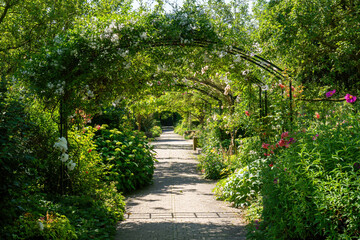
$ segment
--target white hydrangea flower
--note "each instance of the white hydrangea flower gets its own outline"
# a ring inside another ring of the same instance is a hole
[[[65,153],[68,149],[67,142],[66,138],[62,137],[61,138],[60,137],[54,145],[54,148],[59,150],[63,153]]]
[[[94,97],[94,93],[90,90],[88,90],[87,93],[88,97],[93,98]]]
[[[69,158],[69,155],[65,153],[64,153],[60,156],[60,160],[65,163]]]
[[[42,222],[40,221],[38,221],[38,223],[40,231],[43,231],[44,230],[44,226]]]
[[[144,33],[140,34],[140,38],[144,40],[148,39],[147,38],[147,36],[146,32],[142,32]]]
[[[75,163],[71,160],[67,163],[66,167],[67,165],[67,167],[70,171],[74,170],[74,169],[76,165],[76,163]]]

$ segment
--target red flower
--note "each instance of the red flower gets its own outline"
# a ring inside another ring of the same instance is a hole
[[[251,116],[250,115],[249,111],[245,111],[245,113],[247,116]]]
[[[271,144],[267,144],[263,143],[262,146],[263,148],[268,149],[270,145]]]
[[[288,132],[285,132],[281,134],[281,138],[285,138],[289,136]]]
[[[278,144],[279,144],[280,147],[284,147],[286,145],[286,141],[283,139],[281,139]]]
[[[281,89],[285,88],[285,85],[284,85],[280,83],[279,85],[281,88]]]
[[[320,118],[320,114],[316,112],[315,115],[315,116],[318,120]]]
[[[271,167],[273,167],[273,163],[272,163],[268,165]]]
[[[91,149],[89,149],[88,152],[89,153],[93,150]]]

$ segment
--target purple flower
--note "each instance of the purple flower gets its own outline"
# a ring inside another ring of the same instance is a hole
[[[336,90],[335,89],[326,93],[326,97],[331,97],[334,93],[335,95]]]
[[[290,138],[288,142],[290,144],[295,142],[297,141],[293,138]]]
[[[273,180],[274,184],[278,184],[278,178],[276,178]]]
[[[350,103],[354,103],[356,101],[357,97],[349,94],[346,94],[344,98],[346,99],[346,102]]]
[[[258,231],[260,223],[258,222],[260,221],[256,220],[254,221],[255,227]]]
[[[320,134],[316,134],[313,138],[313,140],[316,140],[319,135]]]

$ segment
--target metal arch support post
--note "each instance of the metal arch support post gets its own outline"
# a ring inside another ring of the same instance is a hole
[[[261,86],[257,87],[259,88],[259,116],[261,120],[262,117],[262,91]]]
[[[290,77],[289,82],[289,96],[290,112],[290,121],[292,124],[293,120],[293,111],[292,100],[293,102],[292,95],[292,81]]]

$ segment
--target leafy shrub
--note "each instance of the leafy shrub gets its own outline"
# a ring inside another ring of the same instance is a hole
[[[0,230],[0,235],[5,239],[81,239],[85,240],[90,239],[110,239],[115,232],[115,226],[123,217],[125,209],[124,197],[118,193],[114,183],[107,184],[103,183],[99,187],[95,192],[90,192],[78,196],[72,195],[62,195],[32,194],[16,200],[19,208],[24,212],[20,217]],[[53,226],[51,225],[45,226],[47,218],[51,221],[56,218],[58,223]],[[51,228],[45,231],[40,231],[39,221],[43,221],[44,229]],[[56,234],[56,238],[47,236]],[[49,217],[46,217],[47,213],[49,213]]]
[[[54,200],[55,204],[48,207],[69,217],[71,224],[75,226],[76,233],[79,239],[87,240],[88,239],[111,239],[111,237],[115,232],[115,226],[119,220],[123,220],[123,218],[125,207],[124,197],[119,193],[118,193],[114,183],[109,185],[105,184],[102,188],[97,189],[97,191],[90,196],[89,195],[77,196],[68,196],[64,198],[59,197]]]
[[[70,148],[69,158],[77,165],[73,171],[66,169],[68,178],[70,176],[71,184],[71,192],[77,194],[75,195],[94,193],[98,189],[102,187],[102,181],[101,181],[104,177],[108,170],[109,166],[102,164],[102,160],[100,156],[100,153],[96,151],[96,147],[95,142],[93,139],[98,128],[94,128],[89,126],[82,129],[75,130],[77,129],[73,128],[69,133],[68,139]]]
[[[264,232],[264,239],[355,239],[359,238],[360,214],[359,202],[360,196],[359,175],[360,132],[359,115],[350,115],[344,116],[329,116],[326,122],[318,121],[311,125],[306,132],[296,132],[296,142],[287,149],[269,157],[263,166],[262,179],[264,185],[262,191],[264,208],[263,213],[263,221],[260,227]]]
[[[199,156],[198,161],[199,159],[199,163],[198,168],[201,169],[202,173],[204,174],[205,178],[212,179],[219,179],[225,176],[226,174],[226,166],[227,166],[224,162],[222,154],[217,152],[214,150],[207,153]]]
[[[12,235],[12,239],[53,239],[66,240],[77,239],[74,227],[70,223],[69,219],[65,216],[57,213],[48,213],[48,212],[42,216],[36,214],[26,213],[19,218],[16,222],[14,227],[11,229]]]
[[[162,135],[162,130],[160,126],[155,126],[151,128],[150,131],[152,135],[152,137],[160,137],[161,133]]]
[[[250,205],[251,201],[257,199],[261,186],[260,176],[259,178],[260,169],[257,164],[254,163],[244,167],[237,170],[232,174],[228,177],[219,181],[215,189],[216,194],[220,199],[228,201],[233,202],[236,207],[242,207]]]
[[[154,162],[156,161],[152,149],[143,133],[136,131],[130,131],[125,129],[121,131],[114,129],[109,130],[103,125],[99,135],[95,136],[97,148],[97,151],[101,152],[101,155],[103,163],[110,166],[109,173],[106,180],[117,182],[117,189],[120,191],[128,191],[136,189],[147,184],[151,183],[154,170]]]

